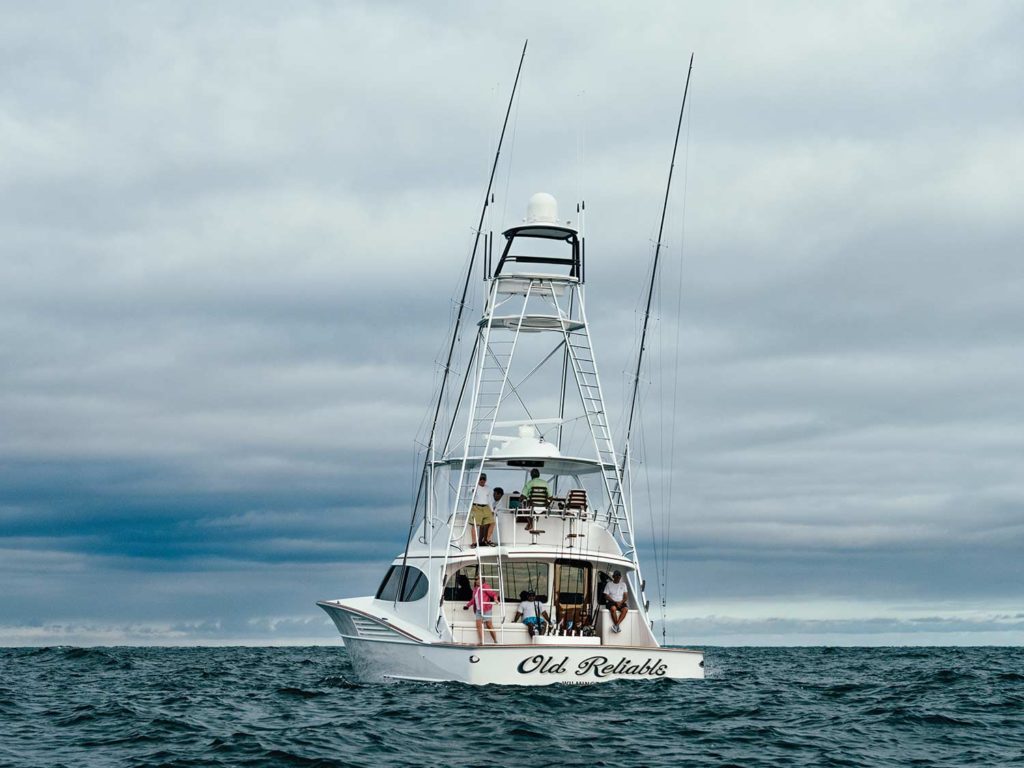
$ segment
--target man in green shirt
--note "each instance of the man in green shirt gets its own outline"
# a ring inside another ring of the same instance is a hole
[[[542,488],[550,498],[550,488],[547,482],[540,478],[540,472],[536,467],[530,470],[530,478],[523,487],[522,495],[528,499],[532,488]]]
[[[534,488],[538,488],[542,489],[546,492],[546,496],[550,498],[550,489],[546,481],[541,479],[539,470],[536,467],[530,470],[530,478],[523,487],[522,494],[522,504],[527,507],[529,506],[530,491]],[[529,532],[533,531],[534,516],[530,515],[525,529]]]

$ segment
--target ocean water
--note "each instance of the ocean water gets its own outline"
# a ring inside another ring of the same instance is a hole
[[[0,649],[0,766],[27,766],[565,766],[1024,766],[1024,648],[787,649],[707,648],[707,681],[616,682],[598,685],[518,688],[422,684],[363,685],[354,682],[343,648],[83,648]]]

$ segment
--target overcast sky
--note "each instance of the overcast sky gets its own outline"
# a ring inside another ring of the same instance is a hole
[[[588,308],[613,412],[619,413],[689,53],[696,59],[666,237],[668,248],[645,387],[641,477],[671,514],[658,555],[668,552],[670,641],[683,643],[1024,643],[1024,90],[1024,7],[1019,3],[677,3],[625,5],[618,3],[4,3],[0,36],[0,644],[339,642],[314,600],[369,593],[402,543],[415,474],[415,437],[421,433],[522,40],[531,41],[496,188],[494,229],[517,222],[532,191],[554,193],[568,217],[577,199],[587,199]]]

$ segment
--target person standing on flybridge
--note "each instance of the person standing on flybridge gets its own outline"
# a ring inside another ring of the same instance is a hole
[[[482,546],[497,546],[494,542],[490,540],[490,534],[491,528],[495,521],[494,515],[490,503],[490,498],[486,485],[488,476],[481,472],[477,486],[474,491],[471,513],[472,522],[471,533],[472,539],[471,548],[477,547],[478,543]],[[479,528],[479,538],[477,534],[477,528]]]

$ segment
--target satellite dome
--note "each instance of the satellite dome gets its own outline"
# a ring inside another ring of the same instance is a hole
[[[544,224],[557,225],[558,221],[557,202],[554,196],[543,192],[533,194],[529,200],[527,208],[526,224]]]

